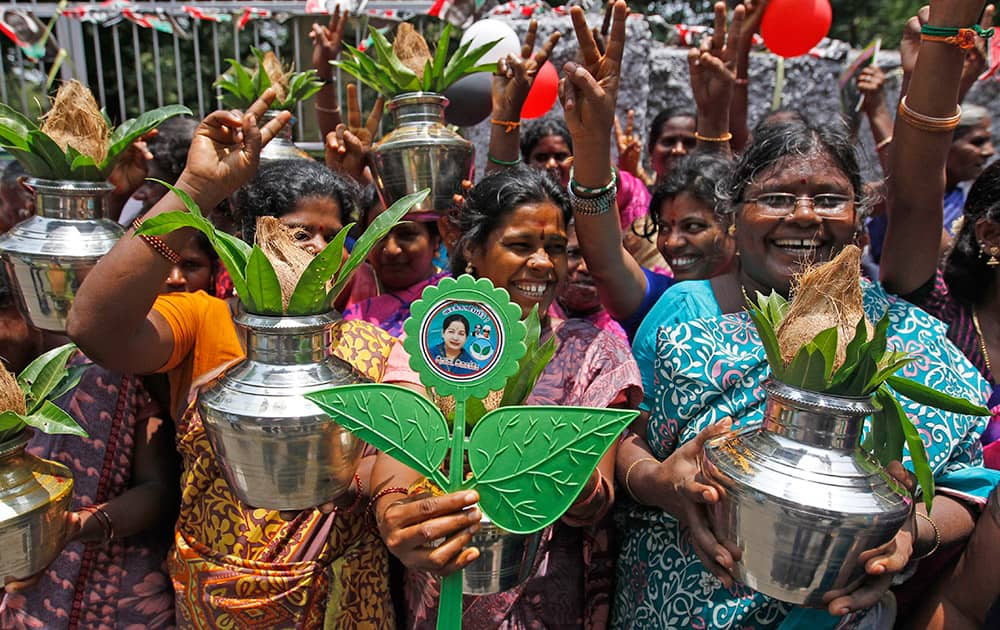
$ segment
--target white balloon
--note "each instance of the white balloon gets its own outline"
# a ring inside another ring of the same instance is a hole
[[[486,44],[493,41],[500,40],[494,47],[481,58],[480,64],[494,63],[509,54],[520,54],[521,44],[516,32],[504,22],[493,19],[485,19],[476,22],[466,29],[460,41],[461,45],[471,41],[470,49]]]

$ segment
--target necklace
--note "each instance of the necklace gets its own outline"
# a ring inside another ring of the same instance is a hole
[[[973,323],[979,339],[980,347],[986,367],[992,377],[992,371],[990,358],[985,338],[982,331],[977,313],[974,308],[972,314]]]

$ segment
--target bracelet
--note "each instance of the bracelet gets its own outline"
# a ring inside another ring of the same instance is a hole
[[[369,510],[374,510],[379,499],[392,494],[401,494],[405,496],[409,496],[409,492],[407,488],[399,487],[386,487],[381,490],[372,497],[368,505]]]
[[[357,508],[360,504],[363,493],[363,486],[359,475],[356,472],[353,480],[356,486],[356,495],[354,500],[350,506],[345,510],[349,513],[354,513]]]
[[[98,506],[92,505],[79,508],[79,511],[86,512],[92,515],[99,523],[104,533],[104,543],[111,543],[115,538],[115,534],[112,521],[107,512]]]
[[[928,522],[933,529],[934,533],[934,544],[930,550],[918,556],[911,556],[911,560],[919,560],[928,557],[937,551],[940,545],[941,540],[940,531],[938,527],[930,517],[919,512],[915,512],[916,517],[921,518]]]
[[[496,125],[503,126],[505,133],[511,133],[521,125],[520,121],[506,121],[498,119],[491,119],[491,123]]]
[[[737,78],[733,81],[736,86],[740,86],[745,87],[749,85],[749,79],[747,78]]]
[[[611,178],[609,183],[603,186],[595,188],[580,185],[575,179],[575,166],[571,166],[569,177],[569,189],[576,197],[597,197],[605,194],[611,189],[617,187],[618,172],[613,166],[612,168]]]
[[[925,25],[921,27],[921,40],[945,43],[966,50],[973,48],[976,44],[976,35],[988,40],[994,35],[994,29],[983,29],[980,25],[976,24],[971,27],[964,28],[944,27]]]
[[[488,153],[488,161],[501,166],[506,166],[508,167],[515,166],[521,163],[521,159],[520,158],[510,161],[500,159]]]
[[[875,146],[875,151],[880,151],[890,145],[894,137],[890,136],[878,142]]]
[[[332,108],[322,106],[317,103],[315,107],[318,112],[333,114],[340,114],[341,110],[339,106]]]
[[[632,499],[637,503],[642,503],[636,496],[632,490],[629,482],[630,476],[634,468],[639,464],[646,461],[651,461],[660,464],[659,460],[652,457],[643,457],[636,460],[628,467],[624,477],[624,485],[627,492]]]
[[[180,255],[166,244],[167,243],[157,236],[142,234],[136,234],[142,240],[150,247],[171,263],[175,265],[180,264],[182,260]],[[137,218],[133,223],[134,228],[137,230],[141,228],[143,222],[142,218]]]
[[[716,137],[710,137],[702,135],[696,131],[694,134],[695,139],[699,141],[705,142],[716,143],[723,143],[728,142],[733,138],[731,132],[727,132],[720,136]]]
[[[574,187],[572,181],[567,191],[574,213],[585,216],[596,216],[606,214],[612,209],[617,197],[617,186],[613,179],[610,187],[606,193],[596,196],[580,196],[574,191]]]
[[[955,129],[958,125],[961,118],[961,106],[956,104],[956,111],[952,116],[946,117],[936,117],[924,115],[913,110],[907,105],[907,96],[903,96],[900,101],[898,109],[899,116],[907,123],[911,126],[917,129],[930,132],[949,132]]]
[[[592,491],[583,501],[579,501],[579,496],[573,503],[574,507],[579,507],[588,505],[591,502],[597,497],[604,484],[602,473],[598,469],[598,478]]]

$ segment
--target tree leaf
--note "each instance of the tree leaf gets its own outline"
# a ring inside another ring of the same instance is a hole
[[[813,391],[823,392],[828,384],[825,376],[829,371],[825,355],[810,342],[800,349],[785,369],[783,374],[782,381],[792,386]]]
[[[27,398],[27,408],[29,414],[34,413],[50,395],[54,391],[58,389],[64,379],[70,376],[65,364],[76,350],[75,344],[65,344],[43,354],[31,362],[21,373],[18,377],[18,383]]]
[[[288,315],[304,315],[324,312],[326,305],[327,283],[335,277],[343,261],[343,247],[349,232],[354,226],[353,222],[340,230],[334,238],[309,264],[303,272],[298,281],[290,298],[287,310]]]
[[[67,368],[67,374],[52,392],[47,397],[53,401],[58,399],[76,387],[79,383],[84,373],[90,368],[91,363],[71,366]]]
[[[441,92],[440,85],[440,80],[444,75],[444,70],[448,55],[448,51],[450,44],[452,30],[452,26],[449,21],[445,25],[439,38],[433,59],[431,71],[432,87],[433,91]],[[425,80],[427,75],[425,71]]]
[[[524,321],[526,328],[525,340],[526,351],[519,361],[518,370],[506,380],[503,395],[499,406],[503,407],[522,404],[532,392],[537,381],[545,367],[554,355],[556,348],[556,337],[552,335],[540,348],[538,343],[540,336],[541,327],[536,304]]]
[[[916,428],[912,423],[899,403],[885,385],[879,389],[885,393],[881,399],[890,410],[890,414],[902,430],[910,456],[912,467],[922,493],[924,502],[928,512],[930,514],[935,490],[935,485],[933,472],[930,466],[925,447]],[[879,462],[886,466],[888,462]],[[897,459],[901,460],[901,455]]]
[[[856,369],[861,350],[863,346],[867,341],[867,319],[863,317],[858,320],[855,330],[855,334],[849,343],[845,351],[845,358],[843,363],[833,376],[832,385],[836,386],[845,381],[853,372]]]
[[[107,177],[113,169],[118,157],[137,139],[169,119],[181,115],[192,115],[192,111],[183,105],[175,104],[154,109],[146,112],[134,119],[128,120],[115,128],[110,137],[111,146],[105,159],[99,166],[102,176]]]
[[[826,371],[824,375],[824,382],[829,383],[831,378],[832,370],[835,360],[838,341],[838,326],[834,326],[818,333],[808,345],[810,345],[822,354],[826,367]]]
[[[876,399],[883,411],[884,425],[884,445],[875,457],[885,466],[892,461],[902,461],[904,441],[904,435],[901,424],[901,415],[905,420],[905,414],[890,390],[880,387],[875,392]]]
[[[28,175],[39,178],[46,179],[55,179],[47,162],[27,149],[23,149],[9,145],[2,145],[5,150],[12,154],[17,161],[21,163]]]
[[[13,108],[4,103],[0,103],[0,125],[9,129],[17,137],[24,138],[32,130],[38,129],[38,125],[32,120]]]
[[[498,527],[516,533],[533,533],[554,522],[569,508],[580,493],[603,455],[638,412],[627,410],[545,406],[541,407],[504,407],[490,412],[479,421],[469,438],[468,459],[474,475],[482,509]]]
[[[273,267],[260,247],[254,245],[247,263],[246,272],[246,279],[248,290],[254,306],[253,313],[267,315],[283,315],[282,291],[277,275]]]
[[[46,162],[54,179],[68,179],[70,174],[70,161],[60,147],[46,134],[39,130],[29,131],[27,142],[29,151]]]
[[[393,385],[362,384],[342,386],[304,395],[328,414],[336,422],[356,436],[430,479],[443,489],[449,485],[440,468],[449,448],[449,433],[447,423],[439,410],[423,396],[406,388]]]
[[[0,414],[0,434],[8,432],[18,431],[25,425],[22,415],[12,411],[7,411]]]
[[[362,264],[373,247],[384,238],[412,207],[421,203],[430,194],[430,188],[409,194],[399,199],[377,217],[368,227],[357,241],[350,255],[337,274],[336,280],[326,296],[326,307],[330,307],[349,281],[355,269]]]
[[[888,385],[895,391],[909,399],[922,405],[935,408],[954,413],[981,416],[989,416],[990,412],[986,407],[940,392],[915,381],[903,377],[891,376],[886,379]]]
[[[26,425],[50,435],[57,434],[66,434],[84,437],[89,437],[86,431],[75,421],[73,417],[50,401],[46,400],[37,412],[23,417]]]
[[[369,31],[372,38],[377,55],[381,64],[390,75],[400,91],[418,90],[420,86],[418,76],[400,61],[393,50],[391,45],[383,34],[373,26],[369,26]]]
[[[776,379],[780,380],[784,379],[785,368],[775,330],[771,323],[763,312],[755,307],[751,306],[747,311],[757,331],[765,350],[767,361],[771,369],[772,374]]]

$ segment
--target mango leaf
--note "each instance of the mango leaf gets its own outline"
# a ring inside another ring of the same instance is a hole
[[[883,355],[883,360],[879,365],[879,370],[870,380],[865,389],[869,391],[873,391],[880,387],[886,380],[908,364],[912,363],[914,360],[907,352],[888,352]]]
[[[75,180],[82,181],[100,181],[102,177],[95,161],[89,156],[81,154],[71,146],[67,146],[66,156],[70,163],[70,177]]]
[[[836,325],[817,334],[810,343],[812,346],[822,354],[826,368],[824,375],[824,382],[829,383],[836,356],[836,352],[838,341],[838,329]]]
[[[254,96],[260,95],[271,86],[271,80],[264,68],[264,52],[252,46],[251,51],[257,61],[257,68],[253,76]]]
[[[884,427],[884,443],[873,452],[883,467],[892,461],[902,461],[903,454],[904,436],[899,414],[904,412],[890,391],[885,388],[879,388],[875,394],[876,400],[882,411],[882,423]]]
[[[834,386],[840,384],[850,376],[852,370],[856,368],[862,347],[867,341],[867,319],[863,317],[859,319],[855,329],[855,335],[848,344],[845,353],[845,358],[843,363],[833,376],[832,383]]]
[[[419,90],[419,80],[416,74],[401,62],[392,49],[391,45],[383,34],[373,26],[369,26],[369,30],[376,52],[382,65],[401,91]]]
[[[441,78],[437,81],[437,89],[443,91],[453,83],[464,76],[476,70],[475,66],[479,60],[502,40],[498,39],[472,49],[469,48],[469,41],[453,55],[447,64]],[[495,72],[496,64],[489,64],[483,67],[492,67]]]
[[[77,348],[74,344],[64,344],[41,355],[31,362],[19,375],[17,381],[27,399],[29,414],[34,412],[51,393],[56,390],[68,375],[66,364]]]
[[[68,434],[83,437],[89,437],[86,431],[76,423],[73,417],[50,401],[46,400],[37,412],[27,415],[23,419],[28,426],[47,434]]]
[[[811,342],[800,349],[785,369],[783,375],[783,382],[796,387],[813,391],[824,391],[827,386],[826,374],[830,371],[826,358],[818,348]]]
[[[55,179],[47,162],[27,149],[23,149],[9,145],[2,145],[24,168],[27,174],[31,176],[46,179]]]
[[[480,420],[469,438],[468,461],[474,475],[482,509],[498,527],[516,533],[531,533],[546,527],[564,514],[583,489],[602,456],[625,428],[637,415],[637,410],[548,407],[507,407],[494,410]]]
[[[448,480],[439,469],[449,448],[449,433],[446,421],[440,411],[425,397],[411,390],[393,385],[360,384],[343,386],[309,393],[304,396],[317,405],[336,422],[361,439],[432,480],[441,488],[448,488]]]
[[[499,406],[503,407],[522,404],[532,392],[537,381],[545,367],[550,361],[556,350],[556,339],[553,334],[540,348],[538,343],[540,336],[540,321],[537,312],[538,308],[536,304],[524,321],[526,328],[525,342],[526,351],[519,361],[517,372],[508,378],[505,385],[503,395]]]
[[[785,368],[779,345],[774,328],[763,312],[755,307],[751,306],[747,311],[757,331],[765,350],[767,361],[771,369],[772,375],[779,380],[784,380],[784,376]]]
[[[890,408],[889,415],[894,416],[904,435],[906,444],[910,455],[912,468],[918,482],[928,514],[930,513],[935,492],[935,483],[925,447],[916,428],[912,423],[899,403],[884,384],[879,390],[886,393],[882,396],[886,406]],[[883,465],[889,463],[884,461]]]
[[[192,115],[192,111],[183,105],[175,104],[148,111],[136,118],[128,120],[115,128],[110,137],[111,145],[103,162],[99,165],[99,169],[104,177],[110,174],[119,156],[136,140],[143,135],[159,126],[165,121],[178,115]]]
[[[326,302],[327,284],[337,273],[343,261],[343,248],[348,234],[355,224],[351,223],[340,230],[331,242],[316,256],[310,262],[298,280],[289,301],[287,311],[288,315],[303,315],[320,313],[324,311]]]
[[[42,159],[48,164],[50,171],[54,179],[67,179],[70,174],[70,162],[61,148],[46,134],[39,130],[29,131],[27,142],[30,150],[33,154]]]
[[[475,397],[471,397],[467,399],[465,408],[466,428],[467,432],[471,431],[481,418],[486,415],[487,410],[482,400]],[[453,419],[451,421],[453,426]]]
[[[9,128],[12,132],[16,132],[17,136],[23,138],[32,130],[38,129],[38,125],[31,119],[4,103],[0,103],[0,125]]]
[[[890,376],[887,380],[887,384],[895,391],[909,399],[923,405],[954,413],[981,416],[989,416],[990,412],[986,407],[943,393],[912,380],[896,376]]]
[[[12,411],[7,411],[0,414],[0,434],[8,432],[20,431],[24,426],[25,424],[21,415]],[[4,441],[2,438],[0,441]]]
[[[826,391],[833,394],[849,396],[862,396],[871,392],[864,389],[878,371],[878,366],[868,351],[870,343],[863,346],[855,368],[849,371],[845,371],[845,376],[844,380],[830,387]]]
[[[432,80],[437,77],[443,77],[445,65],[447,61],[447,55],[450,44],[452,29],[451,23],[447,22],[440,35],[434,55],[430,75]],[[427,78],[427,73],[425,70],[425,81]],[[432,87],[435,87],[432,83]]]
[[[79,383],[83,375],[89,368],[91,364],[87,364],[75,365],[67,368],[67,374],[52,392],[47,396],[51,400],[56,400],[76,387]]]
[[[420,204],[430,193],[430,188],[409,194],[399,199],[377,217],[368,227],[358,240],[347,260],[337,274],[336,280],[326,296],[326,309],[330,308],[334,301],[349,281],[355,269],[363,263],[370,251],[378,242],[382,240],[413,206]]]
[[[247,287],[253,304],[253,310],[247,307],[253,313],[265,315],[275,315],[279,316],[283,314],[282,290],[276,272],[264,253],[259,246],[254,245],[247,263],[246,272]],[[245,297],[241,295],[241,300]]]

